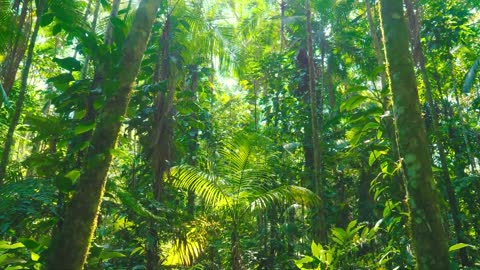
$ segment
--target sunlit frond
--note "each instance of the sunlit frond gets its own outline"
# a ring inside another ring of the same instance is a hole
[[[189,230],[185,235],[178,239],[176,239],[171,243],[164,247],[167,255],[165,260],[162,264],[166,266],[176,266],[180,265],[187,266],[191,266],[197,258],[201,255],[208,243],[207,236],[209,232],[208,229],[213,227],[216,225],[204,218],[200,218],[184,226]]]
[[[252,211],[257,210],[264,210],[269,208],[273,205],[284,204],[294,204],[294,203],[310,207],[316,206],[319,202],[319,198],[316,194],[309,190],[305,188],[297,186],[291,185],[287,185],[276,188],[258,196],[258,197],[254,199],[250,205]]]
[[[179,188],[186,190],[192,191],[203,199],[208,206],[213,207],[224,204],[228,203],[229,198],[218,184],[219,180],[216,176],[201,171],[193,167],[185,165],[180,166],[176,166],[172,168],[169,173],[172,180],[173,185]]]

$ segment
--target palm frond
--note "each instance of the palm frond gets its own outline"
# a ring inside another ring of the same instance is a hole
[[[172,180],[172,183],[175,187],[191,191],[202,198],[208,206],[213,207],[228,204],[230,200],[218,183],[221,180],[213,175],[201,171],[193,167],[186,165],[182,165],[180,166],[176,166],[170,169],[169,174]]]
[[[13,41],[13,39],[17,33],[17,27],[10,27],[15,24],[15,18],[12,12],[10,5],[10,1],[4,0],[0,0],[0,55],[8,50],[10,45]]]
[[[254,199],[250,205],[250,211],[260,210],[264,210],[270,208],[275,205],[284,204],[291,204],[295,203],[309,207],[315,207],[320,201],[319,197],[314,193],[308,189],[299,186],[291,185],[285,185],[266,192],[266,193],[260,195]]]
[[[215,227],[218,225],[204,218],[199,218],[184,226],[189,231],[184,235],[165,246],[162,250],[166,250],[167,257],[162,264],[166,266],[191,266],[197,258],[201,255],[208,243],[207,235],[211,232],[208,230]]]
[[[57,24],[63,29],[69,32],[76,32],[79,28],[86,29],[89,28],[84,20],[83,7],[82,1],[76,0],[49,0],[49,12],[55,16]]]

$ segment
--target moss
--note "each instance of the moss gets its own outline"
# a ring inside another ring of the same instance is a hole
[[[138,71],[143,54],[148,40],[147,38],[153,24],[160,2],[156,0],[143,0],[140,4],[131,29],[123,47],[121,68],[114,79],[118,80],[118,87],[115,92],[115,96],[108,98],[91,139],[91,148],[88,154],[88,161],[77,183],[77,188],[67,209],[63,226],[60,232],[54,235],[53,243],[48,255],[47,264],[47,269],[69,269],[73,270],[82,269],[87,257],[89,246],[95,232],[97,219],[105,189],[107,172],[112,158],[110,150],[114,148],[120,128],[122,118],[126,111],[131,90],[131,85]],[[105,84],[105,88],[112,87]]]
[[[381,0],[381,9],[382,32],[387,61],[387,71],[389,84],[393,95],[394,113],[398,137],[398,144],[401,154],[404,158],[404,167],[406,174],[410,221],[410,227],[412,235],[412,245],[416,254],[418,270],[449,269],[448,245],[441,218],[438,193],[433,183],[433,172],[424,123],[421,113],[412,58],[409,48],[409,37],[403,13],[403,1]]]

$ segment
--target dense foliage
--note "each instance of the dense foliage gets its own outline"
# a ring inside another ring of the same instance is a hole
[[[260,0],[0,0],[0,269],[408,269],[480,269],[480,84],[478,73],[480,62],[480,2],[475,0]]]

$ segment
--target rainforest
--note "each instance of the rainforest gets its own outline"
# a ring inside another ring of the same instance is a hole
[[[0,269],[95,270],[219,269],[342,270],[439,270],[480,269],[480,35],[480,0],[27,0],[0,0]]]

